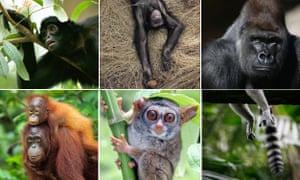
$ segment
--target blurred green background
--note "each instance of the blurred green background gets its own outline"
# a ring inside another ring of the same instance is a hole
[[[231,110],[227,104],[219,104],[203,103],[203,117],[202,121],[203,125],[203,141],[202,154],[203,173],[204,177],[214,177],[214,179],[262,179],[266,180],[277,179],[282,179],[286,180],[293,179],[300,179],[300,147],[300,139],[298,135],[300,128],[299,124],[300,106],[284,105],[273,106],[273,112],[277,117],[279,126],[278,131],[280,135],[280,143],[284,145],[281,149],[283,155],[284,167],[284,173],[279,176],[272,175],[267,164],[267,154],[264,141],[261,135],[263,133],[263,129],[256,126],[255,134],[257,138],[252,142],[246,138],[246,122],[243,120]],[[256,105],[250,105],[251,109],[257,114],[259,113]]]

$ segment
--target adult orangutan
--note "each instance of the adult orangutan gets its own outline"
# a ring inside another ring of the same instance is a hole
[[[33,126],[29,124],[25,125],[22,133],[23,153],[23,163],[30,180],[53,180],[57,179],[72,180],[82,180],[86,179],[93,180],[98,180],[98,166],[97,151],[84,150],[84,148],[79,134],[65,127],[61,127],[57,134],[58,138],[58,141],[53,141],[48,123],[42,123],[37,126]]]
[[[24,151],[23,156],[25,163],[24,164],[30,178],[33,177],[42,177],[42,179],[53,179],[53,177],[57,177],[60,179],[79,179],[98,179],[98,142],[93,137],[92,121],[88,118],[83,116],[74,108],[70,105],[52,100],[46,96],[32,95],[28,99],[28,105],[26,109],[28,123],[25,127],[23,133],[23,137]],[[30,139],[32,137],[40,143],[38,150],[35,149],[37,143],[32,147],[26,139]],[[36,159],[37,156],[41,156],[39,161],[31,161]]]

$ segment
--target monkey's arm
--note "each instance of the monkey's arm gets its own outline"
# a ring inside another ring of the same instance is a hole
[[[255,138],[255,136],[253,132],[253,127],[255,118],[248,105],[246,104],[229,104],[229,105],[233,111],[241,117],[241,118],[246,120],[247,122],[247,126],[246,130],[247,138],[250,140],[254,140]]]
[[[139,7],[135,7],[134,12],[135,17],[136,19],[135,38],[135,43],[136,49],[138,53],[138,56],[141,62],[144,76],[143,81],[144,86],[147,87],[148,87],[148,81],[152,79],[152,75],[151,68],[149,61],[149,57],[148,46],[147,48],[148,43],[147,32],[144,26],[144,22],[143,13],[142,9]]]
[[[113,136],[111,138],[112,145],[114,146],[114,150],[120,153],[126,154],[132,157],[137,160],[138,160],[144,151],[129,145],[126,139],[125,138],[124,134],[121,134],[121,135],[120,139],[117,138]]]
[[[163,48],[162,54],[162,58],[164,67],[165,70],[169,70],[171,67],[171,62],[170,64],[171,56],[170,54],[173,49],[177,43],[180,36],[180,35],[184,29],[184,25],[178,20],[167,13],[165,8],[161,2],[159,0],[159,6],[161,10],[162,14],[165,18],[165,23],[167,27],[168,31],[168,36],[165,44]]]
[[[263,90],[259,89],[261,90],[246,90],[246,92],[250,98],[251,97],[254,100],[257,105],[261,108],[262,112],[262,120],[259,125],[269,125],[274,124],[273,116],[272,115],[271,108],[268,103],[263,91]]]

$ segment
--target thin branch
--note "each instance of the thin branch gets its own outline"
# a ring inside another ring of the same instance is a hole
[[[5,41],[8,41],[15,44],[19,43],[23,43],[32,42],[31,39],[30,39],[26,37],[18,37],[20,38],[9,39]],[[3,45],[3,41],[0,41],[0,46]]]
[[[244,90],[203,90],[202,93],[202,98],[204,103],[244,103],[253,104],[254,102],[246,93]],[[278,104],[282,104],[299,105],[300,103],[300,91],[288,90],[264,90],[265,95],[269,103],[270,104],[274,105]]]
[[[23,34],[32,42],[34,42],[46,48],[44,44],[40,41],[39,40],[30,30],[21,24],[14,21],[8,13],[7,11],[2,4],[1,2],[0,5],[0,9],[3,13],[3,14],[12,25],[14,25],[17,30]]]
[[[10,23],[21,33],[26,37],[21,38],[17,38],[9,40],[7,40],[13,43],[19,43],[30,42],[34,42],[38,44],[47,49],[47,48],[44,43],[43,43],[38,39],[36,35],[33,34],[31,30],[21,24],[14,21],[9,14],[2,4],[0,1],[0,9],[3,13],[3,14]],[[59,56],[60,58],[61,59],[81,72],[86,75],[89,79],[93,80],[93,78],[79,66],[67,58],[65,57]],[[0,41],[0,45],[2,45],[4,43]]]

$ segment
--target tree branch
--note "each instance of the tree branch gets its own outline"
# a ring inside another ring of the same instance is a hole
[[[32,42],[34,42],[46,48],[44,44],[41,42],[39,40],[30,30],[21,24],[14,21],[8,13],[6,9],[3,6],[1,2],[0,3],[0,9],[3,13],[3,14],[10,23],[15,26],[16,29]]]
[[[204,103],[243,103],[254,104],[254,101],[248,96],[244,90],[202,90],[203,94],[202,98]],[[279,104],[283,104],[300,105],[300,91],[290,90],[264,90],[264,92],[269,103],[270,104],[274,105]]]
[[[26,37],[21,37],[19,38],[9,39],[5,41],[8,41],[15,44],[20,43],[32,42],[31,39],[30,39]],[[3,41],[0,41],[0,46],[3,45]]]

